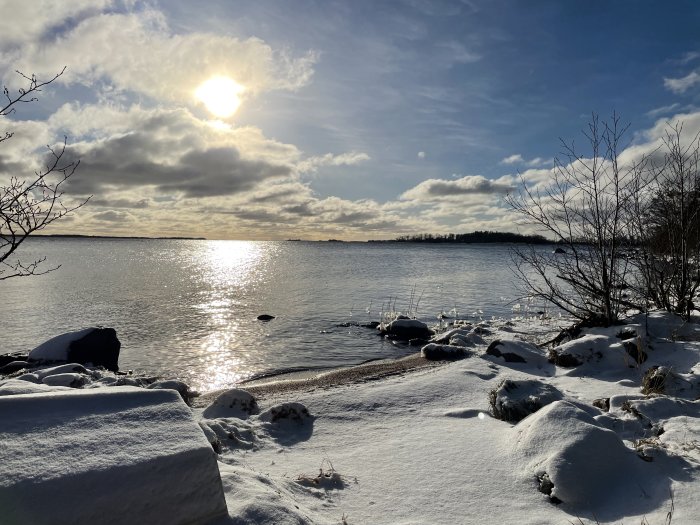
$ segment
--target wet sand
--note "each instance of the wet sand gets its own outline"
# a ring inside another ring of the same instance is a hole
[[[406,373],[416,370],[440,366],[448,361],[430,361],[417,353],[400,359],[374,361],[350,367],[323,371],[298,372],[254,380],[237,385],[237,387],[245,390],[259,398],[271,397],[298,392],[330,388],[343,385],[368,382]],[[203,407],[212,402],[223,390],[205,393],[194,401],[194,406]]]

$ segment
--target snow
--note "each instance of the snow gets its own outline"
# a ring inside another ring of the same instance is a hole
[[[110,472],[109,499],[127,503],[155,487],[167,486],[168,494],[150,498],[152,506],[137,506],[138,522],[163,523],[173,505],[182,503],[184,491],[201,485],[212,488],[213,449],[218,452],[218,469],[228,512],[211,520],[210,524],[425,524],[482,523],[525,524],[664,523],[671,509],[673,525],[697,524],[700,507],[700,324],[683,322],[671,314],[655,313],[630,319],[625,327],[586,329],[580,338],[558,345],[555,353],[577,358],[579,366],[556,366],[556,356],[534,343],[550,339],[568,322],[530,318],[485,321],[476,326],[464,323],[434,337],[429,344],[466,358],[386,376],[380,380],[355,380],[336,385],[300,380],[298,388],[244,387],[197,399],[189,409],[175,391],[113,386],[126,383],[146,387],[142,378],[58,367],[30,371],[19,379],[0,380],[0,408],[1,434],[14,430],[31,438],[10,438],[11,447],[0,450],[4,480],[34,477],[47,484],[53,483],[61,498],[48,491],[35,495],[50,508],[71,512],[78,523],[85,514],[63,502],[83,496],[72,480],[80,474],[101,483],[100,473]],[[526,406],[531,414],[508,423],[493,416],[491,400],[510,406]],[[649,369],[662,370],[665,379],[660,392],[644,395],[642,388]],[[617,334],[623,329],[648,358],[643,362],[631,358]],[[105,397],[100,406],[120,408],[96,413],[96,405],[79,394],[103,395],[133,395],[113,404]],[[38,384],[41,380],[65,385],[75,375],[87,382],[79,389]],[[132,461],[145,466],[165,461],[163,470],[131,470]],[[183,389],[182,384],[163,382],[157,388]],[[179,465],[162,458],[174,454],[183,460]],[[25,410],[25,399],[45,399]],[[129,472],[138,472],[138,481],[125,480]],[[220,486],[214,499],[223,511]],[[105,422],[109,435],[95,422]],[[207,459],[189,461],[196,453]],[[87,498],[88,509],[98,504]]]
[[[70,343],[80,339],[92,332],[95,328],[87,328],[82,330],[65,333],[50,339],[30,351],[28,358],[33,361],[67,361]]]
[[[58,391],[35,394],[0,397],[0,440],[3,444],[0,453],[3,475],[0,479],[0,498],[3,502],[2,519],[10,523],[56,524],[79,523],[121,524],[126,523],[175,524],[203,523],[226,512],[224,496],[214,451],[177,392],[165,390],[148,390],[130,387]]]

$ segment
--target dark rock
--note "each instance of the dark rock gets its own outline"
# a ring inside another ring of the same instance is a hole
[[[342,328],[351,327],[357,327],[361,325],[359,323],[354,321],[349,321],[351,322],[343,322],[336,325],[336,327],[344,327]],[[260,319],[259,316],[258,319]]]
[[[19,371],[29,366],[26,361],[11,361],[0,368],[0,373],[5,375],[14,373]]]
[[[559,247],[558,247],[552,252],[555,254],[565,254],[567,253],[563,248]]]
[[[517,354],[510,352],[501,352],[497,347],[502,345],[501,340],[494,340],[488,347],[485,354],[491,355],[495,357],[499,357],[503,358],[506,362],[525,363],[527,362],[523,357]]]
[[[514,424],[552,402],[562,399],[562,393],[554,387],[536,380],[515,380],[505,379],[493,390],[489,394],[489,401],[492,413],[497,418]]]
[[[364,323],[360,324],[360,326],[364,328],[375,329],[380,325],[380,322],[376,321],[370,321],[372,322]]]
[[[596,399],[592,402],[593,406],[598,408],[606,412],[609,412],[610,408],[610,398],[598,398],[600,399]]]
[[[67,361],[83,364],[87,364],[91,363],[96,367],[103,367],[112,371],[118,371],[118,361],[121,344],[117,337],[115,328],[95,328],[82,338],[72,341],[69,345],[67,355]]]
[[[419,338],[409,339],[409,346],[421,346],[421,347],[429,343],[429,340]]]
[[[637,333],[635,329],[628,327],[626,327],[617,332],[616,335],[617,338],[623,340],[631,339],[637,337]]]
[[[390,323],[381,327],[382,334],[394,337],[392,338],[408,341],[412,339],[428,339],[434,335],[434,332],[424,323],[417,320],[400,317]]]
[[[257,320],[264,321],[266,322],[272,320],[276,317],[268,314],[262,314],[258,316],[257,315]]]
[[[645,362],[647,359],[647,354],[642,350],[638,339],[634,339],[626,340],[622,343],[624,348],[627,353],[638,365]]]
[[[560,367],[567,368],[572,368],[582,365],[580,364],[584,363],[575,356],[571,354],[565,353],[560,353],[555,350],[550,350],[548,357],[548,361]]]
[[[18,361],[26,361],[28,356],[26,354],[16,353],[6,354],[0,355],[0,368],[10,363]]]

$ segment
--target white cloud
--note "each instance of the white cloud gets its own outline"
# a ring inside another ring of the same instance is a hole
[[[349,166],[370,160],[370,156],[362,152],[353,151],[336,155],[330,153],[320,156],[316,156],[310,157],[298,163],[297,170],[302,173],[315,173],[320,168],[324,166]]]
[[[540,157],[536,157],[532,159],[528,160],[524,159],[522,155],[518,154],[514,154],[504,158],[500,162],[500,164],[509,165],[523,165],[529,167],[540,167],[548,164],[550,161],[546,159]]]
[[[63,83],[81,83],[92,87],[99,81],[106,82],[121,90],[140,93],[158,100],[193,104],[195,88],[209,77],[216,75],[228,75],[244,86],[248,94],[274,89],[296,90],[310,82],[318,55],[313,50],[295,58],[288,50],[274,50],[265,42],[256,38],[241,40],[233,37],[206,33],[175,34],[171,31],[161,13],[152,10],[133,14],[101,14],[85,18],[74,27],[48,41],[27,38],[4,64],[6,70],[20,69],[46,75],[55,72],[57,65],[68,65],[68,72],[58,80]]]
[[[420,151],[417,153],[417,157],[420,159],[425,159],[426,157],[426,153],[424,151]]]
[[[470,195],[483,195],[504,194],[512,189],[510,185],[500,181],[493,181],[479,175],[474,176],[468,175],[456,180],[436,179],[429,179],[404,192],[399,198],[403,200],[409,200],[421,202],[433,202],[447,199],[460,198]]]
[[[700,75],[696,70],[683,77],[679,78],[664,78],[664,86],[668,89],[677,94],[682,94],[689,89],[700,83]]]

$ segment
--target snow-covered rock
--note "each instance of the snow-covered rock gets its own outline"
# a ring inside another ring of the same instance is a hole
[[[256,399],[247,391],[240,389],[231,389],[222,393],[203,411],[202,416],[209,419],[220,418],[229,418],[233,417],[241,419],[247,419],[250,415],[260,413]]]
[[[16,378],[0,382],[0,396],[13,396],[25,394],[42,393],[58,390],[68,390],[68,388],[60,386],[52,386]]]
[[[2,520],[7,523],[58,524],[90,523],[111,524],[137,523],[162,524],[202,523],[227,512],[215,454],[201,429],[193,419],[191,412],[176,392],[167,390],[151,390],[123,387],[80,390],[68,390],[0,398],[0,443],[0,461],[3,471],[0,481],[0,499],[2,503]],[[34,388],[41,386],[19,381]]]
[[[529,380],[518,380],[504,379],[489,395],[489,401],[494,417],[509,422],[518,422],[546,405],[563,398],[562,393],[553,386],[535,379]]]
[[[168,389],[177,391],[185,402],[189,405],[197,393],[191,390],[187,384],[182,381],[176,380],[159,380],[147,386],[148,389]]]
[[[52,386],[61,386],[75,388],[82,388],[89,380],[86,375],[75,373],[62,373],[60,374],[55,374],[47,376],[42,379],[42,383]]]
[[[592,507],[626,506],[629,501],[650,502],[668,494],[660,494],[662,486],[643,471],[646,464],[631,451],[613,431],[603,428],[588,413],[565,401],[556,401],[518,424],[514,429],[517,433],[515,450],[528,459],[531,475],[540,482],[540,490],[548,494],[554,502],[562,502],[569,508],[588,513]]]
[[[461,345],[440,344],[434,343],[430,343],[422,347],[421,351],[421,355],[428,360],[452,360],[461,359],[469,356],[471,353],[465,346]]]
[[[117,371],[119,353],[121,345],[113,328],[101,328],[88,328],[78,331],[65,333],[48,340],[32,350],[27,359],[34,362],[72,362],[102,366],[108,370]]]

